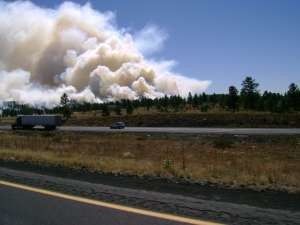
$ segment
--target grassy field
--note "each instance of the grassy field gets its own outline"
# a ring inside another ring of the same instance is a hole
[[[261,136],[252,137],[244,136],[214,136],[192,135],[167,135],[157,134],[153,135],[141,134],[123,134],[119,133],[113,134],[73,133],[51,132],[2,132],[0,136],[0,160],[24,161],[39,165],[62,166],[77,169],[85,169],[90,171],[109,172],[109,173],[159,177],[194,182],[209,182],[231,187],[245,187],[255,189],[263,189],[282,190],[292,192],[300,192],[300,136],[275,136],[271,137]]]
[[[260,112],[240,112],[236,113],[224,112],[212,112],[204,113],[197,111],[192,111],[177,113],[161,113],[153,111],[140,110],[135,112],[133,115],[127,115],[123,111],[123,115],[116,115],[113,113],[109,116],[102,116],[102,111],[75,112],[69,120],[64,124],[67,126],[71,125],[88,126],[108,126],[117,121],[124,121],[129,126],[171,127],[169,126],[178,127],[293,127],[295,128],[300,127],[300,113],[287,113],[283,114]],[[14,117],[4,117],[0,119],[0,125],[8,125],[13,123],[15,119]]]

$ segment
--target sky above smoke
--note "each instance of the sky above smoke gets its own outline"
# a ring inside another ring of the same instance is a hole
[[[15,100],[21,103],[51,107],[58,104],[63,93],[67,93],[71,99],[79,101],[98,102],[125,99],[135,99],[143,96],[150,98],[160,97],[166,95],[179,95],[186,96],[189,92],[197,93],[204,91],[210,85],[210,81],[202,81],[190,78],[174,72],[175,61],[170,61],[155,60],[154,53],[162,49],[168,34],[157,26],[153,25],[146,25],[142,30],[135,32],[130,32],[131,28],[118,28],[114,12],[100,12],[93,9],[90,4],[80,5],[69,2],[65,2],[56,9],[42,8],[30,2],[18,1],[9,3],[0,1],[0,100]]]

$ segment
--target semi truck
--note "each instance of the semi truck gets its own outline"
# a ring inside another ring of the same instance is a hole
[[[56,129],[56,127],[61,125],[62,124],[62,120],[61,116],[57,115],[18,115],[14,124],[12,124],[12,129],[32,129],[36,126],[41,126],[45,128],[47,130],[52,130]]]

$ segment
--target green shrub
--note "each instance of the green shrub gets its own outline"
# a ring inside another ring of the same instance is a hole
[[[163,162],[163,167],[165,170],[169,170],[173,169],[173,161],[169,159],[165,159]]]
[[[221,137],[213,141],[213,146],[216,148],[221,149],[232,148],[234,144],[234,142],[231,138],[227,137]]]

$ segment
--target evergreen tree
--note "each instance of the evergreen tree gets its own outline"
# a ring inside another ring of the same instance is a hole
[[[193,97],[190,91],[188,94],[187,103],[191,106],[193,101]]]
[[[67,105],[69,104],[70,100],[67,94],[66,93],[63,93],[62,97],[61,95],[61,99],[60,102],[62,106]]]
[[[230,110],[234,112],[238,110],[238,102],[239,98],[238,95],[238,91],[236,87],[234,86],[230,86],[228,90],[229,90],[227,101],[227,106]]]
[[[215,106],[218,102],[218,99],[217,94],[213,93],[213,94],[209,96],[209,102],[213,105],[211,106]]]
[[[110,115],[110,111],[107,105],[108,104],[103,104],[102,109],[102,116],[109,116]]]
[[[193,108],[197,108],[198,104],[199,106],[198,95],[196,94],[195,93],[192,99],[192,104]]]
[[[122,109],[118,101],[117,103],[116,101],[114,110],[116,114],[117,115],[122,115]]]
[[[69,119],[71,117],[72,111],[70,107],[70,100],[67,94],[66,93],[62,93],[64,94],[62,95],[60,100],[61,108],[62,113],[64,118],[67,119]]]
[[[244,81],[242,82],[241,97],[242,102],[245,109],[249,109],[252,110],[256,109],[258,105],[258,101],[260,96],[257,87],[258,89],[259,84],[251,77],[246,77]]]
[[[300,92],[299,88],[295,83],[291,83],[289,86],[289,88],[287,94],[286,93],[287,99],[288,107],[293,110],[299,111],[300,109]]]
[[[201,98],[201,102],[203,103],[207,103],[208,99],[207,95],[205,95],[207,94],[203,92]]]
[[[149,111],[152,105],[152,100],[150,99],[146,99],[145,103],[147,111]]]
[[[130,101],[127,105],[126,109],[126,113],[129,115],[131,115],[133,113],[134,109],[132,104],[131,103]]]

